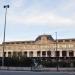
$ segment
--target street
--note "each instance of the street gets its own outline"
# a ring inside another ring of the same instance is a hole
[[[0,71],[0,75],[75,75],[75,72],[37,72],[25,71]]]

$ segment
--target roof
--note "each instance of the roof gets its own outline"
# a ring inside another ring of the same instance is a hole
[[[45,38],[46,36],[48,40],[54,40],[52,36],[50,35],[41,35],[37,37],[35,41],[41,40],[41,37],[45,36]]]
[[[34,40],[36,41],[15,41],[5,42],[5,44],[32,44],[39,40],[41,40],[42,37],[46,37],[47,39],[47,40],[56,41],[56,39],[54,40],[52,36],[50,35],[40,35]],[[75,38],[70,38],[72,39],[58,39],[57,38],[58,42],[63,42],[63,40],[66,42],[70,42],[70,40],[74,42],[75,42]],[[2,42],[2,44],[3,44],[3,43]]]
[[[21,44],[30,43],[34,43],[34,41],[11,41],[9,42],[5,42],[5,44]]]

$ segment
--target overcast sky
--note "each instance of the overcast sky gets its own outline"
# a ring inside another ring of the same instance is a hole
[[[52,35],[54,39],[55,37],[55,32],[57,32],[58,36],[58,38],[75,38],[75,0],[0,0],[0,42],[2,42],[3,38],[3,30],[5,19],[4,20],[5,12],[5,8],[4,10],[3,6],[8,4],[10,5],[10,9],[9,7],[7,11],[7,15],[6,32],[6,41],[15,41],[16,39],[16,41],[20,40],[18,41],[25,40],[35,40],[38,35],[42,35],[45,34]]]

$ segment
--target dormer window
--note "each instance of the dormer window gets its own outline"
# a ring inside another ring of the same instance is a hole
[[[41,36],[41,40],[47,40],[47,37],[43,36],[42,38]]]

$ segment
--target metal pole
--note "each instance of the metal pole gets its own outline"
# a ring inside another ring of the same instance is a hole
[[[57,62],[56,66],[58,72],[58,59],[56,55],[56,64]],[[57,51],[57,32],[55,32],[56,34],[56,53]]]
[[[4,30],[3,42],[3,53],[2,62],[2,66],[4,66],[4,55],[5,43],[5,39],[6,27],[6,18],[7,12],[7,8],[9,8],[9,5],[5,5],[4,8],[6,8],[5,15],[5,19]]]

